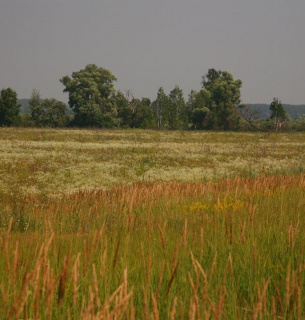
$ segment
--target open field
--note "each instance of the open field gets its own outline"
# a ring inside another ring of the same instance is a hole
[[[304,173],[305,141],[303,134],[283,134],[273,135],[230,133],[129,131],[0,129],[0,174],[1,178],[0,205],[0,319],[303,319],[305,315],[305,218],[305,177]]]
[[[305,135],[301,133],[282,134],[190,132],[165,132],[137,130],[115,131],[91,130],[58,130],[36,129],[0,129],[0,194],[9,190],[30,193],[70,192],[83,188],[107,188],[114,185],[127,184],[139,181],[174,181],[179,182],[202,181],[215,181],[229,177],[241,176],[246,177],[254,177],[260,174],[293,174],[305,171]]]

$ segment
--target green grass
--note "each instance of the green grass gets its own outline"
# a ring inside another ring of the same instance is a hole
[[[10,147],[2,148],[1,173],[3,177],[0,210],[0,319],[224,319],[301,319],[305,317],[304,275],[305,222],[303,218],[305,203],[305,177],[297,163],[302,164],[304,138],[297,134],[273,135],[230,133],[194,133],[138,131],[85,131],[0,129],[0,143]],[[97,185],[99,161],[109,165],[110,175],[114,176],[112,183]],[[201,162],[204,157],[215,172],[212,176],[197,176],[194,172],[207,169]],[[170,168],[178,174],[173,181],[163,182],[161,176]],[[74,174],[78,173],[88,183],[79,191]],[[159,178],[146,181],[145,175],[152,170],[160,173]],[[258,163],[266,163],[268,158],[276,170],[259,167]],[[52,150],[60,146],[59,157],[51,157]],[[62,177],[62,171],[69,169],[71,176]],[[233,161],[238,158],[242,165],[238,168]],[[223,175],[218,174],[217,165],[224,170]],[[81,155],[76,151],[82,142]],[[187,172],[187,177],[178,176],[182,172]],[[117,290],[112,301],[110,296]]]

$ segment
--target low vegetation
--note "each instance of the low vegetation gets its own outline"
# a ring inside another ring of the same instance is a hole
[[[305,317],[305,295],[304,234],[305,176],[303,172],[304,138],[298,134],[251,134],[163,132],[147,131],[97,131],[0,129],[1,158],[0,249],[0,319],[300,319]],[[125,174],[115,168],[125,167]],[[210,167],[213,174],[205,174]]]

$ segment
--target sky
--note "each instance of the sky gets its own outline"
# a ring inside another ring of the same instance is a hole
[[[161,85],[167,93],[177,85],[182,89],[186,98],[191,90],[200,90],[202,77],[211,68],[228,71],[243,82],[241,97],[243,103],[270,103],[274,97],[278,97],[283,103],[296,104],[305,104],[305,0],[86,0],[0,0],[0,89],[10,87],[16,91],[19,98],[30,98],[33,89],[39,90],[43,98],[54,98],[68,102],[68,94],[62,92],[64,88],[59,79],[92,63],[111,71],[118,80],[115,84],[115,88],[122,91],[131,90],[137,98],[147,97],[154,100]]]

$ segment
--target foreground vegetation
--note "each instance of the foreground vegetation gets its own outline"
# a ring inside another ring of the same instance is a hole
[[[305,176],[302,172],[305,139],[300,135],[284,135],[200,133],[191,134],[142,131],[115,132],[1,129],[1,172],[2,182],[0,209],[0,319],[297,319],[305,317],[305,295],[304,234]],[[115,180],[103,184],[102,174],[92,168],[107,167],[113,174]],[[130,175],[116,176],[115,166],[125,166]],[[215,175],[200,176],[210,166],[214,166]],[[69,172],[71,181],[62,173],[69,168],[75,168]],[[136,173],[141,162],[147,170]],[[177,174],[169,176],[161,178],[168,171]],[[151,174],[148,180],[149,169],[157,173],[155,177]],[[81,178],[73,180],[78,170]],[[80,180],[86,188],[79,189]]]

